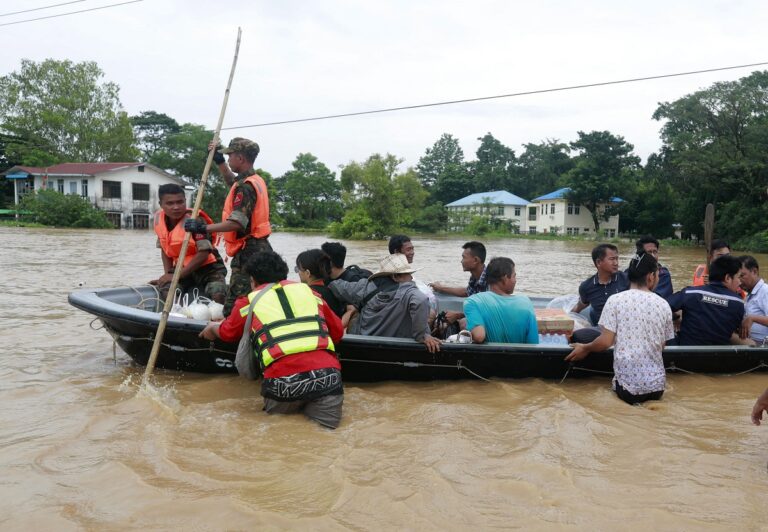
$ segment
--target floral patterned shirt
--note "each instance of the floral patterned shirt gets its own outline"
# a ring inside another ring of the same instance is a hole
[[[614,358],[614,383],[618,382],[625,390],[635,395],[645,394],[665,390],[665,371],[662,354],[665,341],[674,338],[674,331],[671,308],[667,302],[655,293],[636,289],[631,289],[610,296],[605,303],[599,323],[604,328],[615,333]]]

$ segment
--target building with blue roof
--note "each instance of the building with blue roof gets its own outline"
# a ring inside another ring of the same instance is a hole
[[[453,229],[459,229],[471,220],[472,215],[491,215],[499,219],[508,220],[515,232],[526,231],[526,220],[528,208],[531,202],[504,190],[475,193],[445,205],[448,212],[452,214]]]
[[[565,187],[533,199],[531,203],[533,207],[529,212],[527,229],[528,233],[551,233],[572,235],[585,234],[594,234],[594,226],[591,211],[584,206],[570,202],[566,197],[571,188]],[[614,215],[600,222],[600,230],[607,238],[613,238],[618,234],[619,215]],[[613,197],[611,203],[619,203],[624,202],[621,198]],[[603,205],[598,208],[604,210],[608,205]]]

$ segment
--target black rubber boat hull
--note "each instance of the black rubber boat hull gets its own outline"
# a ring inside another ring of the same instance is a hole
[[[575,365],[570,365],[563,360],[570,350],[567,346],[512,344],[445,344],[439,353],[431,354],[420,344],[408,339],[346,335],[338,347],[344,380],[350,382],[373,382],[391,380],[448,380],[482,378],[537,378],[556,379],[612,373],[612,352],[596,353]],[[146,366],[159,321],[156,292],[152,286],[79,290],[68,295],[70,304],[97,317],[123,351],[139,364]],[[237,344],[207,341],[197,336],[207,322],[170,317],[155,366],[163,369],[208,373],[235,373],[234,360]],[[729,374],[768,369],[768,349],[734,346],[678,347],[665,348],[664,358],[667,369],[697,373]],[[543,306],[547,300],[536,298],[534,304]],[[449,307],[458,303],[450,298],[444,303]]]

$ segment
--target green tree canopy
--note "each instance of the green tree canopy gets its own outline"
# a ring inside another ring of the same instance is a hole
[[[141,153],[141,159],[148,162],[155,153],[166,148],[166,142],[171,135],[180,133],[181,127],[176,120],[163,113],[158,113],[154,111],[145,111],[137,115],[130,118],[137,145]]]
[[[7,150],[12,158],[20,160],[22,164],[37,166],[66,162],[135,161],[138,155],[129,118],[122,108],[119,98],[119,87],[114,83],[100,81],[105,75],[95,62],[77,62],[48,59],[40,63],[24,59],[19,70],[0,78],[0,132],[20,137],[25,141],[8,143]]]
[[[640,166],[640,160],[633,152],[634,147],[619,136],[614,135],[607,131],[595,131],[588,133],[578,131],[578,139],[569,145],[579,154],[574,159],[574,168],[567,173],[567,184],[571,189],[567,196],[570,201],[583,205],[591,211],[595,233],[599,231],[601,220],[607,220],[609,216],[615,213],[615,206],[611,202],[612,198],[619,195],[628,186],[632,186],[636,177],[636,173]]]
[[[555,139],[548,139],[538,144],[529,143],[524,145],[525,150],[518,159],[519,175],[516,184],[510,192],[529,200],[560,188],[564,177],[573,167],[574,163],[569,154],[570,146]]]
[[[416,167],[420,181],[427,188],[434,186],[446,173],[451,171],[452,168],[463,165],[464,161],[464,154],[457,139],[450,134],[444,133],[435,143],[432,147],[427,149],[424,155],[420,159]]]
[[[309,227],[324,228],[329,222],[341,219],[341,183],[335,179],[335,175],[311,153],[300,153],[292,164],[293,168],[275,180],[279,201],[279,211],[285,223],[292,227]]]
[[[768,180],[768,71],[759,71],[736,81],[720,82],[674,101],[660,104],[652,118],[664,122],[661,132],[663,146],[660,153],[663,163],[665,179],[679,192],[678,216],[686,231],[702,236],[704,212],[707,203],[715,203],[717,212],[715,232],[718,236],[731,240],[749,236],[764,229],[768,211],[766,207]]]
[[[470,170],[474,183],[474,192],[484,192],[511,189],[515,180],[516,166],[516,159],[514,151],[497,140],[490,132],[478,139],[481,143],[476,153],[477,160],[470,163]]]

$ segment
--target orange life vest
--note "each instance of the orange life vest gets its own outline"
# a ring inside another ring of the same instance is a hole
[[[706,264],[701,264],[696,267],[693,278],[693,286],[701,286],[705,285],[704,277],[708,274],[708,268]]]
[[[184,217],[177,222],[173,229],[169,231],[166,222],[164,213],[161,209],[155,213],[154,222],[154,229],[160,243],[161,248],[168,257],[172,259],[175,266],[181,250],[186,233],[184,229],[184,221],[189,216],[192,211],[188,209]],[[187,265],[197,253],[197,248],[193,237],[191,237],[183,263],[183,267]],[[208,252],[208,256],[202,266],[205,266],[217,262],[216,258],[212,252]],[[197,214],[208,224],[213,224],[212,220],[204,211],[200,210]],[[214,233],[210,235],[214,247],[218,241],[218,236]]]
[[[708,266],[705,264],[699,264],[696,268],[693,279],[693,286],[703,286],[707,283],[704,282],[704,277],[708,275]],[[743,289],[739,288],[737,292],[742,299],[746,301],[747,293]]]
[[[269,202],[266,184],[262,178],[256,174],[254,174],[244,179],[244,183],[250,183],[254,188],[257,194],[256,203],[252,212],[249,226],[250,230],[249,234],[241,238],[237,238],[237,231],[232,231],[223,233],[222,237],[225,243],[225,248],[228,255],[234,257],[245,245],[247,238],[263,238],[268,237],[271,233],[271,226],[269,220]],[[222,216],[222,221],[227,220],[234,209],[233,206],[234,192],[237,187],[237,183],[233,184],[225,201]]]

